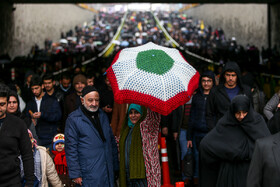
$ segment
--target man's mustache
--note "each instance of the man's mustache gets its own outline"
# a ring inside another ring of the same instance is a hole
[[[96,108],[97,106],[90,105],[89,107],[92,108]]]

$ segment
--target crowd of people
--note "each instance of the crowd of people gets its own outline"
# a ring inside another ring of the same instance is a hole
[[[242,69],[248,69],[253,72],[263,72],[271,74],[280,74],[273,69],[280,66],[276,65],[279,61],[280,53],[279,55],[279,50],[276,45],[271,49],[265,49],[263,46],[262,49],[258,49],[254,44],[249,44],[249,43],[245,46],[239,45],[236,36],[227,36],[227,35],[222,28],[213,28],[205,23],[201,20],[195,20],[183,13],[173,12],[172,13],[166,12],[159,12],[157,15],[166,29],[170,34],[173,39],[183,47],[188,50],[195,53],[202,57],[206,58],[218,63],[223,64],[228,61],[236,61]]]
[[[267,158],[260,157],[266,149],[262,143],[266,145],[271,141],[279,141],[278,109],[280,105],[277,93],[269,100],[263,110],[268,111],[261,115],[254,109],[255,105],[252,101],[252,91],[248,85],[242,83],[240,69],[236,62],[228,62],[224,67],[217,84],[214,72],[208,71],[201,73],[199,87],[193,95],[191,101],[179,107],[167,116],[160,115],[143,106],[132,104],[119,104],[114,102],[113,92],[108,79],[103,75],[103,84],[97,84],[95,77],[86,76],[81,72],[74,75],[73,79],[65,73],[60,81],[59,86],[55,87],[55,81],[52,75],[47,74],[42,78],[35,74],[31,75],[26,92],[19,92],[15,85],[1,83],[0,94],[1,114],[0,118],[1,126],[1,169],[0,182],[6,186],[31,185],[38,186],[97,186],[161,186],[161,171],[158,144],[158,138],[160,130],[167,138],[171,169],[176,164],[177,154],[174,150],[174,143],[180,144],[179,162],[185,167],[185,158],[190,148],[194,157],[194,171],[192,176],[187,175],[181,167],[180,180],[184,180],[186,186],[246,186],[251,186],[258,182],[262,186],[268,186],[277,185],[278,178],[267,174],[270,170],[278,171],[277,159],[271,158],[280,156],[275,152]],[[22,109],[19,98],[26,98],[30,92],[30,99]],[[256,140],[259,147],[254,151]],[[269,134],[276,134],[271,139]],[[259,181],[254,180],[257,175]],[[265,163],[274,160],[274,163]],[[266,160],[260,163],[262,158]],[[270,164],[274,164],[273,170]]]
[[[19,56],[11,60],[8,55],[1,55],[0,60],[8,60],[12,62],[4,65],[0,71],[4,75],[8,81],[15,80],[23,86],[23,78],[28,70],[31,69],[37,74],[58,72],[66,67],[70,72],[75,68],[92,68],[97,72],[101,72],[103,67],[108,67],[112,61],[116,53],[123,48],[137,46],[149,42],[153,42],[162,46],[172,47],[172,43],[168,40],[156,21],[154,15],[158,18],[160,22],[170,35],[182,48],[179,49],[187,61],[197,69],[202,71],[208,68],[215,72],[215,74],[219,74],[222,67],[226,62],[231,61],[237,62],[243,72],[251,72],[257,81],[257,86],[263,89],[269,98],[274,91],[270,91],[279,86],[277,76],[260,76],[260,73],[264,73],[278,75],[279,61],[280,57],[279,50],[276,45],[272,48],[266,48],[259,49],[252,44],[245,46],[239,45],[237,39],[233,36],[227,36],[222,28],[213,28],[205,23],[201,20],[196,20],[183,13],[161,11],[152,14],[152,12],[128,12],[118,39],[118,41],[112,41],[113,37],[121,23],[124,13],[119,12],[111,13],[100,12],[94,17],[92,22],[76,26],[67,32],[62,32],[60,41],[53,41],[50,39],[46,39],[44,48],[40,49],[36,44],[27,56]],[[98,56],[106,47],[110,42],[114,42],[114,48],[111,54],[105,58]],[[82,62],[95,58],[89,65],[81,67]],[[193,56],[185,52],[185,49],[201,57]],[[14,77],[11,77],[11,68],[15,68]],[[204,58],[211,60],[214,64],[204,60]],[[264,87],[264,85],[270,82],[274,83]],[[59,79],[58,75],[55,79]]]
[[[207,70],[198,64],[200,75],[199,88],[194,92],[190,101],[164,116],[152,111],[148,108],[135,104],[121,104],[114,102],[113,91],[105,73],[112,60],[111,58],[104,59],[98,58],[99,63],[94,63],[85,67],[79,63],[97,54],[110,42],[119,25],[122,15],[117,13],[112,16],[101,12],[91,25],[75,28],[75,34],[71,31],[61,35],[62,39],[57,45],[46,39],[44,51],[34,48],[32,52],[33,58],[37,58],[44,53],[48,57],[53,58],[44,71],[41,66],[25,71],[24,79],[17,73],[15,81],[3,80],[0,85],[0,183],[4,186],[119,186],[161,186],[162,180],[158,142],[159,132],[166,137],[172,181],[183,180],[187,186],[249,187],[254,186],[273,187],[279,185],[279,175],[280,153],[277,147],[279,140],[279,92],[275,93],[268,102],[265,98],[261,88],[248,70],[259,70],[243,68],[242,63],[250,64],[255,68],[263,64],[256,60],[257,52],[256,48],[243,50],[234,40],[226,40],[224,32],[220,29],[212,31],[211,27],[203,28],[201,22],[195,22],[178,13],[173,13],[166,17],[164,13],[157,14],[172,37],[182,46],[195,53],[221,63],[220,72]],[[123,48],[141,45],[151,41],[160,45],[171,45],[157,26],[152,14],[148,12],[136,13],[132,12],[127,17],[121,33],[122,42],[115,49],[114,54]],[[194,171],[191,176],[184,172],[185,159],[190,149],[194,158]],[[73,67],[55,77],[54,72],[65,67]],[[277,52],[273,57],[277,58]]]

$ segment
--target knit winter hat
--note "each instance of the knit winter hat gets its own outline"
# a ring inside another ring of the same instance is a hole
[[[80,82],[84,84],[86,84],[86,77],[82,74],[78,74],[74,77],[73,81],[73,85],[78,84],[76,83]]]
[[[94,91],[98,92],[98,90],[93,86],[87,86],[83,88],[82,93],[82,97],[83,97],[89,93]]]
[[[55,135],[54,139],[53,140],[53,150],[56,150],[55,147],[57,143],[63,143],[64,145],[65,141],[64,134],[58,133],[60,134]]]

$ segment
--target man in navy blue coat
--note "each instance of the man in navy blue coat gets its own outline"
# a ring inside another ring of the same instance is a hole
[[[111,129],[107,115],[99,108],[99,92],[92,86],[86,86],[83,90],[81,99],[82,105],[76,110],[69,115],[66,121],[65,134],[65,147],[66,157],[69,173],[69,177],[75,182],[77,186],[81,186],[94,187],[99,186],[114,187],[114,180],[115,174],[119,169],[117,146]]]
[[[34,123],[39,140],[39,145],[45,146],[47,148],[51,148],[52,146],[52,141],[54,136],[57,132],[58,123],[62,116],[60,107],[58,102],[55,98],[51,97],[43,91],[42,79],[38,76],[33,76],[31,82],[31,88],[32,92],[34,95],[33,99],[28,102],[25,109],[25,114],[31,118],[33,123]]]

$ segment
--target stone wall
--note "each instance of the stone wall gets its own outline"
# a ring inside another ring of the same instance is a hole
[[[16,4],[13,6],[17,9],[13,13],[13,18],[12,39],[12,43],[8,49],[9,55],[13,58],[17,56],[26,55],[28,54],[32,46],[36,43],[40,48],[44,48],[44,40],[47,38],[51,39],[54,42],[58,42],[60,38],[61,32],[66,32],[71,29],[74,30],[75,25],[82,25],[85,21],[89,22],[93,19],[94,13],[90,11],[81,8],[75,4]]]
[[[13,5],[4,1],[2,2],[0,2],[0,55],[8,53],[8,49],[10,49],[12,45],[12,40],[13,16]]]
[[[11,4],[5,1],[0,1],[0,54],[8,53],[12,58],[23,55],[27,55],[34,44],[37,43],[41,49],[44,47],[44,41],[47,37],[55,42],[59,40],[61,32],[65,32],[70,29],[74,29],[75,25],[82,25],[85,21],[89,22],[93,18],[94,13],[81,8],[75,4]],[[268,48],[268,9],[266,4],[203,4],[199,6],[186,11],[187,15],[191,16],[195,19],[200,19],[204,21],[205,25],[211,25],[214,29],[220,27],[225,31],[227,38],[235,37],[238,43],[244,46],[248,43],[256,46],[260,48],[263,46]],[[280,4],[273,4],[271,7],[271,40],[272,48],[275,44],[280,45]]]
[[[195,19],[203,20],[205,25],[211,25],[213,29],[220,27],[224,30],[227,38],[235,37],[238,44],[240,44],[244,46],[248,44],[257,46],[259,49],[263,46],[267,48],[268,46],[268,32],[267,25],[268,27],[267,5],[265,4],[204,4],[190,9],[186,11],[187,15],[191,16]]]
[[[279,51],[280,45],[280,3],[271,6],[271,47],[274,47],[274,45],[277,45]]]

